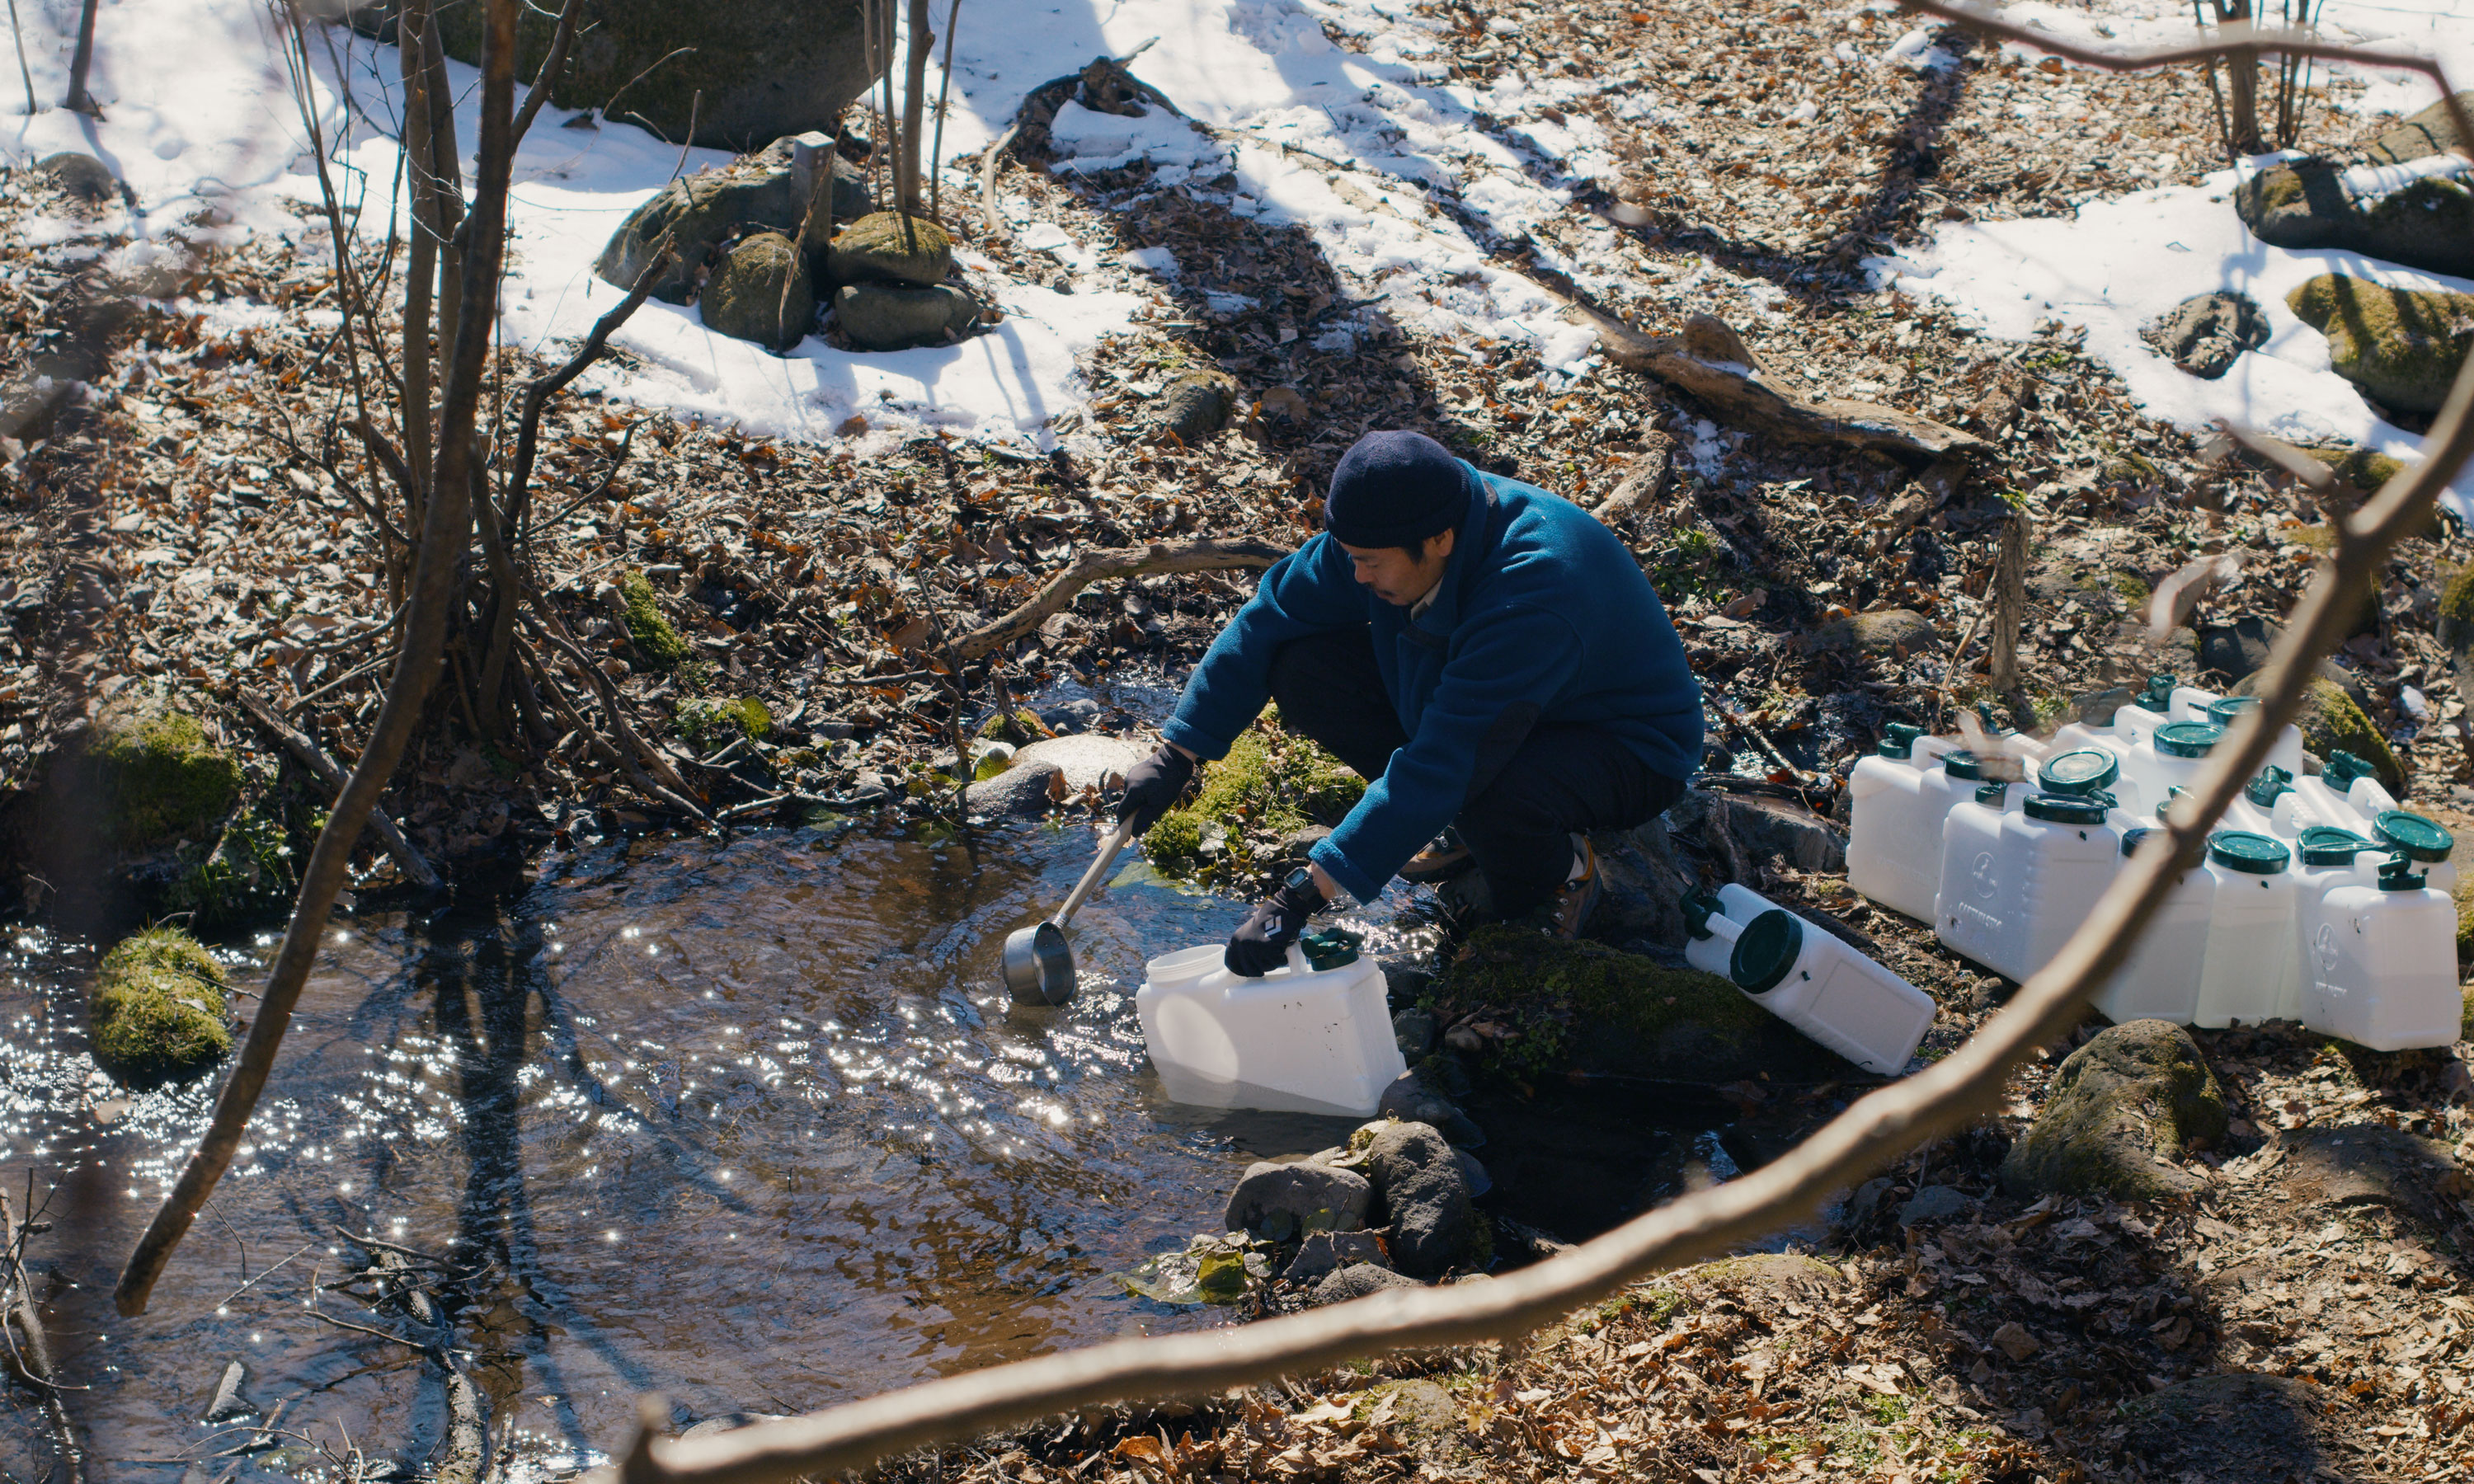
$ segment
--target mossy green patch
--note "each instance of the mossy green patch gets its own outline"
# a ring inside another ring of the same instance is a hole
[[[2403,463],[2392,456],[2363,448],[2310,448],[2303,451],[2329,469],[2341,482],[2362,494],[2374,492],[2404,468]]]
[[[687,645],[661,611],[655,591],[642,570],[630,568],[620,580],[619,588],[624,606],[624,623],[636,647],[659,667],[667,668],[678,664],[688,654]]]
[[[2474,297],[2445,292],[2394,289],[2334,273],[2311,278],[2287,296],[2293,313],[2328,337],[2333,369],[2380,404],[2408,411],[2437,412],[2474,342]]]
[[[2403,797],[2407,786],[2401,764],[2382,734],[2352,698],[2336,682],[2323,678],[2313,681],[2296,724],[2307,748],[2324,760],[2335,750],[2346,751],[2371,764],[2378,778],[2392,795]]]
[[[979,727],[978,736],[1018,747],[1048,737],[1053,734],[1032,710],[1024,707],[992,715]]]
[[[87,754],[107,803],[110,830],[119,844],[133,850],[202,830],[223,819],[236,802],[243,778],[235,755],[209,740],[196,716],[166,705],[143,703],[108,710],[97,723]]]
[[[2441,643],[2457,650],[2474,642],[2474,566],[2448,576],[2442,586],[2435,622],[2435,634]]]
[[[104,956],[89,1005],[92,1049],[97,1063],[117,1080],[136,1087],[190,1078],[225,1056],[230,1048],[225,971],[195,940],[176,929],[158,927],[126,938]]]
[[[1850,1074],[1850,1065],[1807,1040],[1724,979],[1597,944],[1558,940],[1518,924],[1502,923],[1478,928],[1431,997],[1435,1004],[1502,1032],[1479,1031],[1488,1048],[1478,1055],[1479,1070],[1525,1082],[1562,1069],[1660,1082],[1716,1085],[1761,1077],[1779,1084],[1828,1080]]]
[[[2184,1144],[2204,1147],[2223,1139],[2228,1116],[2221,1089],[2189,1033],[2163,1020],[2140,1019],[2105,1029],[2071,1054],[2057,1070],[2031,1130],[2012,1145],[2001,1166],[2002,1185],[2016,1194],[2108,1192],[2122,1198],[2152,1199],[2195,1188],[2199,1182],[2175,1161]]]
[[[1264,720],[1239,736],[1226,755],[1205,766],[1196,799],[1163,817],[1143,839],[1146,855],[1164,868],[1192,870],[1201,861],[1205,842],[1217,835],[1225,840],[1225,850],[1202,874],[1243,877],[1268,867],[1268,848],[1279,838],[1313,824],[1337,825],[1364,795],[1366,782],[1317,743],[1278,730],[1275,713],[1267,713]]]
[[[701,747],[720,742],[726,733],[762,741],[772,732],[772,718],[768,707],[758,697],[746,696],[733,700],[685,699],[678,704],[675,719],[681,736]]]
[[[2474,984],[2462,989],[2462,1008],[2461,1022],[2461,1039],[2474,1039]],[[2461,928],[2461,958],[2463,952],[2462,932]]]
[[[167,888],[163,904],[174,913],[185,913],[191,930],[218,928],[279,913],[291,904],[297,885],[294,854],[281,824],[251,807],[234,816],[210,850],[204,850]],[[196,845],[182,845],[179,852],[184,859],[200,850]]]

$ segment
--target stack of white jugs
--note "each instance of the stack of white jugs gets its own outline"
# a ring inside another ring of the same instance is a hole
[[[2458,1038],[2462,1006],[2456,974],[2453,839],[2441,826],[2400,808],[2359,759],[2337,752],[2319,777],[2303,777],[2300,736],[2289,727],[2270,749],[2268,764],[2224,815],[2201,863],[2181,876],[2095,1005],[2116,1022],[2148,1017],[2209,1027],[2283,1017],[2378,1050],[2447,1044]],[[2016,981],[2044,967],[2083,922],[2155,819],[2167,814],[2249,698],[2222,698],[2157,677],[2106,726],[2066,725],[2048,742],[2002,736],[1998,756],[1983,757],[1901,725],[1853,773],[1849,883],[1879,903],[1928,922],[1953,949]]]

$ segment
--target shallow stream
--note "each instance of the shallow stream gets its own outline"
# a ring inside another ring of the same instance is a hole
[[[799,1411],[923,1377],[1119,1335],[1226,1323],[1226,1310],[1174,1308],[1127,1296],[1104,1276],[1218,1227],[1228,1188],[1249,1160],[1313,1151],[1345,1138],[1349,1120],[1203,1112],[1167,1103],[1146,1060],[1130,996],[1145,957],[1225,936],[1244,905],[1178,892],[1133,866],[1077,918],[1083,993],[1063,1011],[1016,1010],[997,986],[1001,939],[1053,906],[1090,857],[1088,829],[1020,826],[962,844],[812,829],[748,837],[602,843],[545,858],[537,882],[505,907],[341,921],[293,1024],[248,1148],[137,1321],[118,1319],[109,1300],[116,1271],[203,1123],[215,1080],[131,1098],[85,1055],[82,999],[91,953],[22,930],[6,972],[6,1189],[50,1205],[30,1251],[56,1351],[103,1477],[221,1478],[324,1472],[306,1447],[185,1468],[182,1461],[247,1440],[200,1424],[229,1361],[246,1364],[246,1400],[332,1446],[349,1439],[418,1469],[446,1423],[435,1371],[407,1348],[327,1325],[306,1304],[353,1256],[345,1230],[481,1267],[458,1328],[520,1479],[570,1469],[624,1443],[637,1393],[666,1394],[680,1423],[733,1410]],[[1627,1118],[1588,1131],[1558,1125],[1551,1095],[1502,1121],[1483,1159],[1535,1162],[1529,1217],[1574,1238],[1671,1193],[1695,1154],[1727,1173],[1713,1132]],[[1375,947],[1408,947],[1432,928],[1405,894],[1354,915]],[[400,1325],[331,1291],[320,1310],[354,1324]],[[28,1462],[30,1410],[0,1462]]]

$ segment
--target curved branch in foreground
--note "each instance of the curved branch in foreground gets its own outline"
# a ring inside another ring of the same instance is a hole
[[[2334,557],[2320,567],[2262,674],[2262,705],[2241,717],[2195,781],[2189,820],[2169,826],[2135,856],[2058,956],[1961,1048],[1911,1077],[1870,1093],[1778,1161],[1739,1179],[1688,1196],[1544,1262],[1483,1283],[1384,1293],[1323,1309],[1230,1329],[1113,1343],[949,1376],[813,1414],[685,1442],[657,1436],[667,1409],[640,1407],[640,1432],[618,1466],[595,1473],[596,1484],[773,1484],[815,1474],[853,1472],[891,1453],[1095,1403],[1221,1390],[1385,1351],[1462,1344],[1523,1333],[1653,1272],[1696,1260],[1777,1229],[1878,1167],[1995,1103],[2012,1067],[2073,1026],[2087,995],[2123,958],[2175,877],[2197,858],[2208,830],[2267,755],[2271,738],[2298,713],[2317,658],[2334,649],[2390,548],[2428,519],[2438,496],[2474,454],[2474,360],[2461,370],[2418,462],[2340,523]],[[2448,86],[2438,68],[2420,60],[2348,53],[2346,59],[2418,71]],[[1977,17],[1922,0],[1909,5],[1974,25]],[[2249,48],[2220,46],[2166,57],[2177,61]],[[2005,27],[2000,35],[2058,51],[2044,37]],[[2154,62],[2109,57],[2102,64],[2128,71]]]
[[[1071,565],[1050,577],[1033,596],[1003,616],[961,636],[953,647],[962,660],[977,658],[1029,635],[1047,618],[1065,607],[1084,586],[1108,578],[1222,569],[1267,568],[1291,554],[1286,549],[1252,539],[1229,541],[1202,540],[1153,543],[1146,547],[1105,548],[1083,552]]]

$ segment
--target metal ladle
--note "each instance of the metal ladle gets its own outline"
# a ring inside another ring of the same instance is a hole
[[[1098,856],[1053,916],[1032,927],[1015,930],[1005,939],[1002,959],[1003,979],[1015,1004],[1051,1008],[1070,1002],[1077,989],[1077,966],[1063,927],[1090,895],[1133,835],[1129,825],[1121,823],[1107,839]]]

